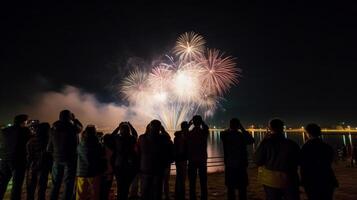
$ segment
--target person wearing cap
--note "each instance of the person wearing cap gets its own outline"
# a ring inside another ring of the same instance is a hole
[[[338,183],[333,170],[331,166],[333,161],[334,153],[333,148],[321,139],[321,128],[316,124],[308,124],[305,129],[308,135],[309,139],[303,146],[301,150],[301,165],[300,167],[301,181],[306,193],[309,200],[332,200],[333,198],[334,189],[338,186]]]

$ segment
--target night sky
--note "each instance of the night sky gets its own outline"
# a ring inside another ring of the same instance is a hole
[[[90,93],[94,93],[101,102],[114,102],[123,103],[116,90],[116,86],[129,70],[128,62],[135,60],[151,61],[155,58],[170,51],[179,35],[187,31],[194,31],[204,36],[208,42],[208,46],[217,48],[235,57],[239,67],[244,70],[239,85],[231,89],[222,106],[211,121],[216,124],[235,116],[240,117],[244,123],[265,124],[271,117],[280,117],[286,121],[288,125],[299,126],[312,121],[326,126],[344,121],[357,126],[356,56],[357,50],[357,20],[355,8],[351,5],[303,4],[260,4],[238,5],[223,3],[214,4],[181,2],[181,4],[163,4],[101,5],[86,4],[80,5],[46,5],[27,7],[3,6],[2,11],[4,20],[1,24],[2,52],[0,63],[0,123],[7,122],[24,107],[32,104],[36,95],[46,91],[59,91],[66,85],[72,85]]]

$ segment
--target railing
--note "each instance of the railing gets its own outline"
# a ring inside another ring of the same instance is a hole
[[[208,157],[207,162],[207,168],[218,167],[223,167],[224,165],[224,157],[220,156],[216,156],[214,157]],[[173,168],[171,167],[171,171],[176,171],[176,168]],[[172,163],[171,166],[176,166],[175,165],[175,163]]]

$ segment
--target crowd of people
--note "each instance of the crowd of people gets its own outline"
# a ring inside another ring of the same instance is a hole
[[[193,116],[192,120],[182,122],[180,131],[175,132],[173,141],[159,120],[153,120],[147,125],[145,133],[139,136],[136,130],[130,122],[121,122],[117,128],[110,134],[99,137],[95,126],[89,125],[85,128],[70,110],[64,110],[60,112],[59,119],[51,127],[49,123],[40,123],[34,128],[28,129],[28,115],[19,115],[15,117],[13,125],[1,130],[0,139],[0,200],[3,199],[10,179],[12,179],[11,200],[21,200],[23,182],[26,180],[26,194],[28,200],[33,200],[37,190],[37,200],[45,200],[49,174],[51,177],[51,183],[50,200],[57,200],[60,196],[64,200],[78,199],[105,200],[111,199],[111,188],[115,179],[117,199],[122,200],[128,199],[130,195],[138,196],[137,188],[140,184],[140,195],[143,200],[170,199],[168,186],[170,174],[170,167],[173,162],[176,166],[175,195],[175,200],[184,200],[186,195],[185,184],[188,176],[189,190],[189,200],[196,200],[196,180],[198,175],[200,186],[200,200],[207,200],[208,196],[207,177],[207,141],[209,134],[209,128],[199,115]],[[259,145],[255,153],[255,162],[258,167],[258,177],[264,188],[267,200],[296,200],[300,199],[299,185],[303,186],[309,199],[328,200],[333,198],[333,193],[338,184],[331,165],[333,160],[334,153],[332,148],[321,140],[321,128],[315,124],[310,124],[305,127],[310,139],[300,148],[295,142],[284,137],[284,123],[279,119],[274,119],[269,122],[269,132]],[[247,188],[249,180],[247,171],[248,165],[248,155],[247,146],[255,142],[253,137],[245,129],[237,118],[232,118],[229,127],[221,133],[221,140],[223,144],[225,172],[225,184],[227,188],[227,198],[231,200],[236,199],[236,191],[240,200],[247,200]]]

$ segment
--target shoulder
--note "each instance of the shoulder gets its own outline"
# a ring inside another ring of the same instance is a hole
[[[62,124],[62,122],[58,120],[59,121],[55,121],[53,124],[53,127],[55,127],[61,124]]]
[[[181,135],[181,131],[176,131],[174,134],[175,138],[176,137]]]
[[[224,138],[229,137],[229,138],[237,134],[232,134],[235,133],[230,130],[225,130],[220,133],[220,134],[222,138]]]

